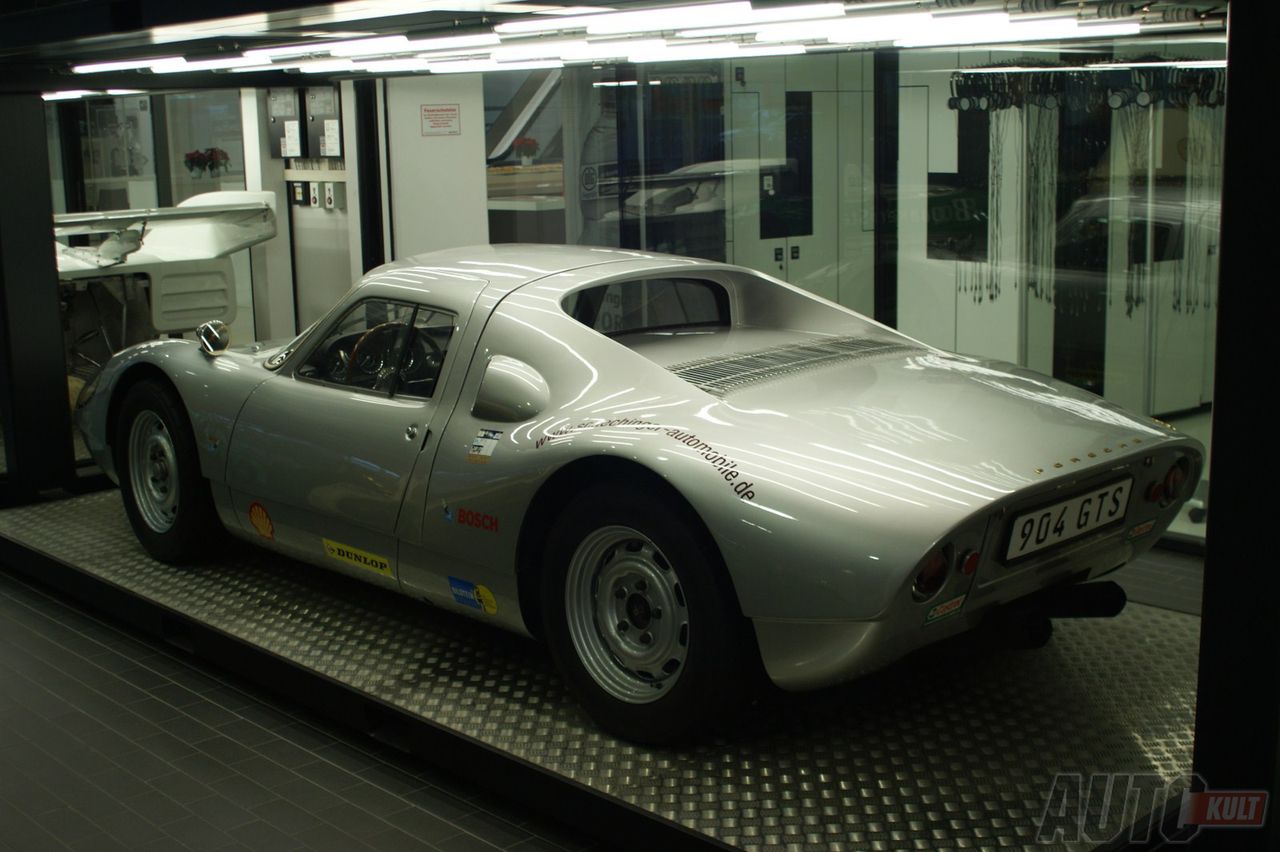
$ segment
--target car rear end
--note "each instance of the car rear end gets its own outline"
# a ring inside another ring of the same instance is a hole
[[[1149,549],[1167,528],[1199,479],[1204,451],[1193,439],[1181,437],[1101,448],[1094,454],[1107,460],[1084,467],[1084,459],[1066,459],[1041,486],[1023,489],[974,513],[940,538],[905,576],[890,606],[875,619],[854,621],[757,619],[755,624],[767,672],[776,684],[787,689],[808,689],[855,678],[885,665],[917,649],[999,618],[1013,624],[1055,616],[1115,615],[1124,596],[1108,584],[1093,583]],[[1082,466],[1077,474],[1070,471],[1072,464]]]

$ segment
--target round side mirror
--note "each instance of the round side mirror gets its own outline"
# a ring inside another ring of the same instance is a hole
[[[230,329],[226,323],[218,320],[212,320],[201,324],[195,331],[202,350],[211,357],[220,355],[230,346],[231,336]]]

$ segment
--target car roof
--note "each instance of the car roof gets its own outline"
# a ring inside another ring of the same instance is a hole
[[[365,275],[361,283],[392,279],[401,284],[436,282],[443,278],[450,278],[488,283],[506,292],[510,292],[538,279],[580,268],[623,261],[654,260],[690,263],[691,259],[640,250],[603,247],[536,244],[484,244],[451,248],[415,255],[377,267]]]

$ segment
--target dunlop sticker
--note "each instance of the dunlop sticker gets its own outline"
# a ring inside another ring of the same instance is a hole
[[[365,569],[386,577],[392,576],[392,570],[389,562],[385,557],[327,539],[322,539],[326,554],[331,558],[360,568]]]

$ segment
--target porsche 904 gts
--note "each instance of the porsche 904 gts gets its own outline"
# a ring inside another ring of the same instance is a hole
[[[224,326],[205,324],[194,339],[139,344],[115,356],[81,394],[77,421],[97,461],[120,484],[129,520],[147,553],[166,562],[198,559],[216,529],[505,628],[543,637],[569,686],[601,727],[638,740],[672,741],[715,717],[760,671],[784,690],[810,689],[853,678],[1028,600],[1065,599],[1150,546],[1168,525],[1201,472],[1202,447],[1162,424],[1027,369],[941,351],[766,275],[732,265],[633,251],[583,247],[481,246],[422,255],[374,269],[324,317],[289,343],[229,348]]]

